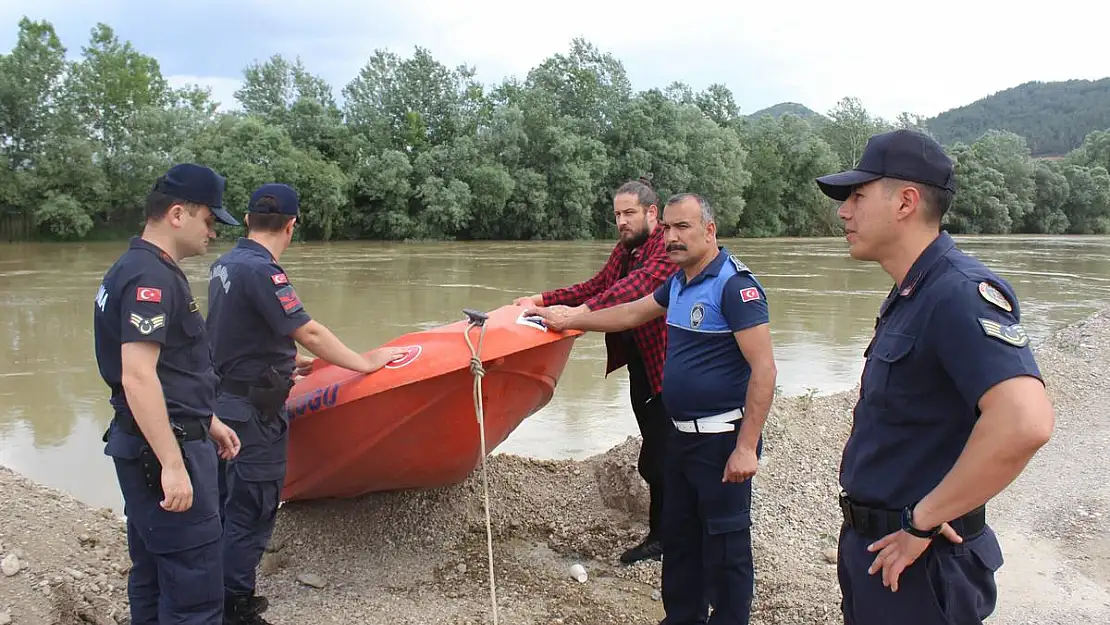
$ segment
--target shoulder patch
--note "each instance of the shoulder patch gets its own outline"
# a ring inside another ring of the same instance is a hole
[[[1016,347],[1025,347],[1029,342],[1029,337],[1019,322],[1011,325],[1004,325],[994,320],[983,318],[979,318],[980,325],[987,336],[991,336]]]
[[[747,302],[760,299],[760,295],[759,290],[755,287],[750,287],[744,289],[740,291],[742,302]]]
[[[992,304],[1007,312],[1012,312],[1013,308],[1011,304],[1000,290],[988,282],[982,280],[978,286],[978,290],[983,299]]]
[[[129,321],[142,335],[149,335],[155,330],[163,326],[165,322],[165,314],[160,314],[150,318],[145,318],[135,313],[131,313]]]
[[[142,302],[161,303],[161,289],[151,287],[139,286],[136,291],[136,301]]]
[[[303,306],[294,290],[292,286],[288,285],[277,290],[275,293],[284,311],[287,315],[291,315],[302,309]]]
[[[735,268],[739,273],[754,273],[735,255],[730,255],[729,259]]]
[[[283,285],[288,284],[288,280],[286,275],[283,271],[282,273],[273,274],[271,277],[272,282],[276,285]]]

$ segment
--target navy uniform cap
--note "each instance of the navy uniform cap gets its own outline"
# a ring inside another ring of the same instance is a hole
[[[248,212],[263,214],[281,214],[295,216],[299,213],[299,197],[296,191],[289,185],[278,183],[267,183],[255,190],[250,199],[248,206]],[[260,206],[259,201],[268,196],[272,200],[265,205]]]
[[[884,133],[873,135],[868,141],[857,165],[854,169],[817,178],[817,184],[825,195],[837,201],[846,201],[851,193],[852,188],[881,178],[893,178],[926,184],[955,192],[953,162],[935,140],[921,132],[905,129],[900,129]]]
[[[222,200],[227,180],[206,166],[189,163],[174,166],[156,181],[153,190],[160,192],[180,200],[208,206],[218,221],[228,225],[239,225],[241,224],[222,207]]]

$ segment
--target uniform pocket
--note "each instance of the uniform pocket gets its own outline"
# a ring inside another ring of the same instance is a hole
[[[189,472],[193,490],[192,506],[184,512],[171,512],[161,508],[156,495],[152,497],[154,505],[149,507],[147,519],[135,519],[136,525],[144,528],[141,532],[149,550],[153,553],[165,554],[194,549],[218,540],[222,532],[219,508],[218,459],[214,447],[209,440],[184,442],[183,451],[189,463]]]
[[[187,350],[193,366],[203,370],[211,367],[211,355],[208,341],[204,340],[205,330],[205,321],[199,313],[186,313],[182,323],[182,327],[185,338],[183,347]]]
[[[981,534],[960,544],[950,544],[938,549],[935,558],[944,582],[942,607],[951,623],[980,622],[994,611],[997,599],[997,588],[994,574],[1002,566],[1002,553],[991,528],[986,528]]]
[[[890,404],[889,397],[892,386],[892,379],[896,379],[899,368],[903,367],[915,344],[916,336],[893,332],[885,332],[876,338],[872,345],[868,348],[869,354],[863,380],[868,402],[876,408],[885,408]]]
[[[212,622],[211,618],[219,614],[223,607],[224,599],[223,568],[223,556],[220,542],[212,543],[189,549],[164,557],[161,564],[169,583],[162,589],[169,599],[170,606],[166,606],[179,617],[188,615],[197,618],[197,622]]]

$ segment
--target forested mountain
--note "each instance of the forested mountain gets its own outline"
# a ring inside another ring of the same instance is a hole
[[[755,119],[765,116],[769,116],[777,118],[786,114],[790,114],[807,119],[812,118],[819,118],[821,115],[802,104],[790,102],[782,102],[755,112],[746,116]]]
[[[699,192],[715,206],[721,236],[806,236],[842,234],[834,203],[820,193],[813,178],[855,164],[870,135],[898,126],[921,128],[923,119],[906,113],[892,122],[871,115],[859,100],[846,97],[825,114],[741,115],[730,90],[718,83],[698,92],[681,83],[635,92],[621,61],[580,38],[518,78],[487,86],[475,80],[475,68],[445,66],[420,47],[407,56],[377,49],[340,92],[296,60],[275,56],[246,66],[236,98],[242,110],[218,113],[207,89],[169,87],[156,60],[119,39],[108,25],[98,24],[76,58],[69,58],[51,23],[22,19],[15,48],[0,57],[0,237],[71,240],[136,233],[144,199],[154,180],[175,162],[203,162],[228,178],[225,205],[240,217],[252,189],[265,182],[288,182],[300,192],[304,206],[296,236],[307,239],[567,239],[615,236],[611,193],[623,182],[647,175],[663,199],[676,192]],[[958,197],[947,218],[949,231],[967,233],[1104,233],[1110,231],[1110,132],[1092,131],[1081,146],[1057,161],[1034,161],[1022,136],[994,130],[947,147],[957,164]],[[223,236],[237,236],[241,229],[221,229]]]
[[[1059,82],[1029,82],[994,94],[967,105],[941,113],[925,122],[929,130],[945,145],[976,140],[988,130],[1007,130],[1025,138],[1034,156],[1060,156],[1078,147],[1091,131],[1110,129],[1110,77],[1095,81],[1083,80],[1071,80]]]

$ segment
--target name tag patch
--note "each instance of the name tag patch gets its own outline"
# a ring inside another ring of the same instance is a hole
[[[1011,325],[1004,325],[994,320],[983,318],[979,318],[980,324],[986,335],[990,336],[1017,347],[1024,347],[1029,343],[1029,337],[1019,322]]]
[[[129,321],[142,335],[149,335],[157,329],[165,325],[165,315],[161,314],[148,318],[143,317],[135,313],[130,314]]]

